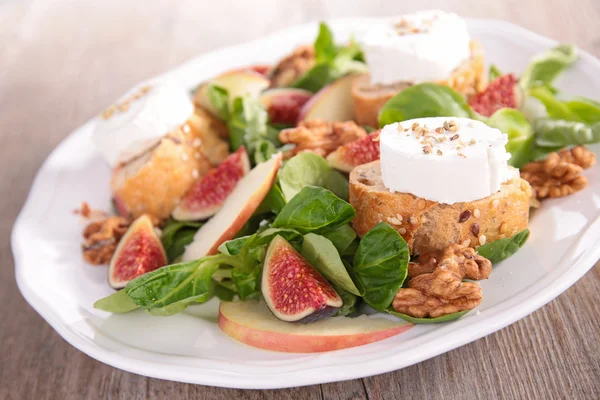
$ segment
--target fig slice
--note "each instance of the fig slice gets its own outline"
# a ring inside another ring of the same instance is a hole
[[[269,160],[259,164],[240,180],[234,189],[224,202],[222,208],[205,224],[196,233],[192,243],[186,247],[183,257],[183,261],[195,260],[207,255],[216,254],[220,245],[234,237],[253,214],[272,187],[281,163],[282,155],[278,153]]]
[[[400,334],[412,328],[413,324],[402,321],[395,321],[384,318],[380,314],[371,316],[363,315],[354,318],[338,316],[308,324],[293,324],[282,321],[273,316],[263,301],[249,301],[221,302],[219,309],[218,324],[222,332],[241,342],[254,347],[272,351],[295,353],[312,353],[345,349],[377,342]]]
[[[342,299],[327,280],[281,236],[276,236],[271,242],[268,248],[265,259],[261,287],[263,296],[268,307],[276,318],[287,322],[313,322],[333,315],[343,304]]]
[[[250,171],[250,162],[245,147],[240,147],[237,151],[231,154],[221,163],[217,167],[212,169],[205,175],[196,181],[180,201],[178,205],[172,213],[173,218],[177,220],[184,221],[202,220],[211,217],[220,209],[227,198],[235,188],[240,180]]]
[[[109,285],[115,289],[121,289],[130,281],[143,274],[161,268],[167,264],[167,258],[160,239],[157,234],[150,218],[146,215],[142,215],[135,220],[121,239],[110,263],[108,277]]]
[[[307,103],[312,96],[312,93],[306,90],[294,88],[274,88],[266,90],[260,97],[260,100],[266,108],[268,112],[270,121],[273,123],[290,124],[295,125],[304,104]]]
[[[488,117],[501,108],[519,108],[522,102],[523,96],[521,87],[518,82],[517,78],[512,74],[506,74],[497,78],[489,84],[486,90],[470,98],[469,104],[475,111],[481,115]]]
[[[380,147],[378,139],[380,131],[376,131],[364,137],[351,142],[339,147],[336,151],[328,155],[327,160],[332,167],[341,171],[349,173],[357,166],[374,161],[379,160],[380,156]]]

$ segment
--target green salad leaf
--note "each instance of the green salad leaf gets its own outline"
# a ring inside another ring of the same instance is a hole
[[[496,65],[492,64],[489,68],[489,76],[488,78],[489,82],[492,82],[497,78],[503,75],[499,68]]]
[[[558,75],[573,64],[577,59],[577,49],[574,45],[561,44],[534,57],[520,79],[520,83],[526,90],[536,84],[543,83],[552,84]]]
[[[364,57],[362,51],[356,42],[352,41],[346,46],[339,47],[335,45],[333,35],[327,24],[321,23],[319,27],[319,33],[314,43],[315,55],[315,65],[297,80],[292,86],[298,88],[308,90],[314,93],[318,91],[328,84],[345,75],[352,73],[362,73],[367,72],[367,67],[364,63]]]
[[[218,116],[221,120],[226,121],[229,119],[229,95],[227,89],[213,84],[208,84],[206,89],[207,96],[210,102],[216,111]]]
[[[363,295],[363,300],[370,306],[379,311],[383,311],[388,308],[397,292],[402,285],[407,276],[409,257],[409,252],[407,244],[394,228],[385,222],[381,222],[369,231],[361,240],[355,255],[352,270],[359,288]]]
[[[510,165],[518,167],[528,162],[531,154],[530,144],[534,133],[530,123],[522,113],[515,109],[507,108],[503,108],[494,113],[486,123],[490,126],[496,128],[507,134],[509,140],[506,146],[506,150],[511,153],[512,157],[509,161]]]
[[[573,99],[565,102],[566,105],[573,114],[577,115],[580,120],[588,124],[595,124],[600,122],[600,102],[595,101],[587,98],[581,97],[576,97]]]
[[[286,162],[279,172],[279,183],[285,198],[289,201],[306,186],[319,186],[329,190],[342,199],[348,200],[348,180],[337,171],[332,168],[324,158],[316,154],[308,152],[304,152],[296,155]]]
[[[258,299],[261,297],[260,282],[262,274],[262,268],[258,266],[250,272],[246,272],[235,269],[232,272],[232,279],[238,295],[241,300]]]
[[[342,299],[343,303],[342,307],[340,308],[334,316],[346,316],[355,313],[357,309],[357,305],[359,304],[359,297],[345,290],[333,285],[335,291],[339,294]]]
[[[124,288],[110,295],[99,300],[94,303],[94,308],[109,312],[116,313],[126,313],[138,309],[139,307],[127,294]]]
[[[286,205],[286,199],[279,183],[274,183],[269,191],[255,212],[255,215],[258,215],[266,213],[278,214]]]
[[[355,217],[355,210],[350,204],[339,198],[335,194],[328,190],[320,187],[311,186],[307,186],[291,199],[276,217],[273,223],[272,227],[277,228],[287,228],[294,229],[304,234],[312,232],[318,233],[337,228],[350,222]]]
[[[390,309],[386,310],[386,312],[397,317],[414,324],[433,324],[447,322],[456,320],[460,318],[471,310],[467,310],[458,312],[446,315],[440,317],[430,318],[417,318],[406,314],[400,313]]]
[[[230,117],[227,121],[227,125],[229,133],[230,143],[233,150],[236,150],[244,144],[249,153],[254,156],[255,152],[267,137],[267,127],[268,115],[263,105],[258,100],[247,96],[236,98],[233,102],[230,113]]]
[[[178,221],[170,218],[166,223],[162,231],[161,240],[164,248],[167,255],[167,259],[171,262],[183,254],[185,247],[192,242],[195,234],[203,224],[201,222],[183,221]]]
[[[591,144],[600,142],[600,123],[596,123],[590,126],[580,122],[562,120],[544,119],[540,119],[535,123],[536,137],[536,145],[544,147],[565,147],[575,145]]]
[[[330,282],[336,286],[355,295],[360,295],[360,292],[352,280],[342,261],[336,248],[330,240],[320,235],[309,233],[304,236],[304,240],[302,244],[301,252],[302,256]]]
[[[476,249],[480,255],[490,260],[493,265],[508,258],[517,252],[526,242],[530,234],[529,228],[522,231],[509,238],[500,239],[490,243],[481,246]]]
[[[214,282],[212,292],[219,300],[224,301],[233,301],[237,293],[233,290],[220,283],[212,281]]]
[[[455,117],[475,118],[476,116],[467,103],[462,95],[449,87],[432,83],[422,83],[405,89],[388,101],[381,110],[379,118],[379,126],[384,126],[396,122],[417,118],[442,116]]]
[[[322,231],[321,235],[325,237],[331,241],[341,255],[345,253],[355,241],[357,237],[357,235],[353,228],[348,224],[346,224],[331,230]]]

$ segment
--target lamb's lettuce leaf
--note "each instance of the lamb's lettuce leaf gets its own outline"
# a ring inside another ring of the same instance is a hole
[[[578,56],[576,47],[572,45],[562,44],[554,48],[548,50],[534,57],[526,70],[520,78],[520,84],[526,89],[538,84],[543,83],[552,84],[559,75],[576,61]]]
[[[409,252],[407,244],[394,228],[385,222],[381,222],[369,231],[361,240],[355,255],[352,271],[358,288],[363,294],[363,299],[368,305],[377,310],[382,311],[386,310],[392,302],[396,293],[402,285],[407,276],[409,257]]]
[[[581,122],[568,121],[564,120],[540,119],[535,123],[536,139],[536,145],[543,147],[556,147],[560,148],[575,145],[591,144],[600,142],[600,122],[595,123],[591,126]]]

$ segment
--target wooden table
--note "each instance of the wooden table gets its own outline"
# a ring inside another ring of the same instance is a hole
[[[36,171],[57,143],[135,83],[168,69],[197,54],[251,39],[301,22],[338,16],[397,14],[422,8],[445,7],[466,16],[482,16],[508,20],[561,41],[573,42],[600,57],[600,0],[563,1],[559,0],[438,1],[396,2],[354,0],[300,1],[261,0],[257,2],[205,1],[179,1],[173,4],[157,1],[10,1],[0,4],[0,216],[0,305],[0,399],[177,399],[181,398],[256,399],[286,398],[307,399],[377,399],[410,398],[470,399],[562,398],[599,399],[600,389],[600,268],[598,264],[567,292],[532,315],[495,334],[438,357],[392,373],[345,382],[274,391],[240,391],[154,380],[118,370],[91,359],[66,343],[24,302],[15,284],[9,237],[14,220],[26,197]]]

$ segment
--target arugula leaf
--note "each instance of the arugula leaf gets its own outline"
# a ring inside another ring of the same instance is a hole
[[[600,122],[590,126],[583,123],[563,120],[542,119],[537,121],[535,125],[536,135],[536,145],[544,147],[565,147],[573,145],[587,144],[591,144],[600,142]]]
[[[495,80],[497,78],[501,76],[502,76],[502,72],[500,70],[496,65],[492,64],[489,69],[489,82],[491,82]]]
[[[258,100],[247,96],[235,98],[230,113],[230,117],[227,123],[232,150],[237,150],[240,146],[245,145],[249,153],[253,155],[267,137],[267,125],[268,115],[263,105]]]
[[[336,248],[330,240],[322,236],[311,233],[304,236],[304,240],[302,244],[301,253],[303,257],[329,281],[338,287],[355,295],[360,295],[360,292],[352,280],[345,267]]]
[[[289,228],[294,229],[304,234],[312,232],[318,233],[337,228],[348,223],[354,218],[355,214],[354,208],[349,204],[336,196],[330,191],[320,187],[306,186],[286,204],[274,221],[272,227],[277,228]]]
[[[172,261],[184,253],[185,247],[193,241],[193,238],[198,229],[204,224],[200,222],[184,221],[177,221],[173,219],[169,219],[162,230],[161,240],[169,261]]]
[[[456,320],[460,318],[471,310],[467,310],[458,312],[434,318],[418,318],[414,317],[388,309],[386,312],[397,317],[414,324],[433,324],[447,322]]]
[[[407,244],[394,228],[385,222],[381,222],[369,231],[361,240],[354,258],[353,272],[360,290],[363,294],[363,300],[370,306],[379,311],[384,311],[392,302],[396,293],[402,285],[407,276],[409,257],[409,252]]]
[[[207,301],[211,296],[211,282],[213,274],[221,264],[240,266],[240,261],[234,257],[221,254],[213,256],[209,256],[190,262],[170,265],[145,274],[129,282],[124,290],[129,297],[139,306],[147,310],[157,309],[155,314],[168,315],[183,311],[187,306],[193,303],[201,303]]]
[[[476,249],[479,254],[492,262],[493,265],[508,258],[514,254],[524,245],[528,238],[530,233],[529,229],[526,229],[509,238],[500,239],[490,243],[481,246]]]
[[[379,120],[379,126],[384,126],[393,123],[415,118],[445,116],[450,117],[454,117],[477,118],[476,113],[474,113],[466,102],[464,97],[449,87],[431,83],[422,83],[405,89],[385,103],[380,113]]]
[[[335,229],[323,231],[321,235],[325,237],[331,241],[341,255],[344,255],[345,253],[354,242],[357,237],[357,235],[353,228],[348,224],[339,227]]]
[[[534,57],[520,79],[520,83],[526,90],[539,82],[552,84],[558,75],[573,64],[577,59],[577,48],[572,45],[562,44],[558,46]]]
[[[113,313],[126,313],[134,310],[140,307],[126,294],[124,288],[108,296],[98,300],[93,304],[94,308]]]
[[[499,129],[508,135],[508,142],[506,146],[506,150],[511,153],[512,156],[508,163],[513,166],[522,165],[529,161],[531,151],[529,145],[534,133],[530,123],[522,113],[515,109],[507,108],[502,108],[493,114],[487,122],[489,126]]]
[[[208,99],[214,108],[217,113],[217,115],[220,119],[225,121],[229,119],[229,95],[228,90],[224,88],[213,84],[208,84],[206,91]]]
[[[282,191],[286,199],[290,200],[306,186],[320,186],[332,191],[339,197],[347,201],[348,198],[348,182],[346,178],[338,172],[333,169],[324,158],[316,154],[308,152],[303,152],[291,158],[281,169],[279,173],[279,182]]]

